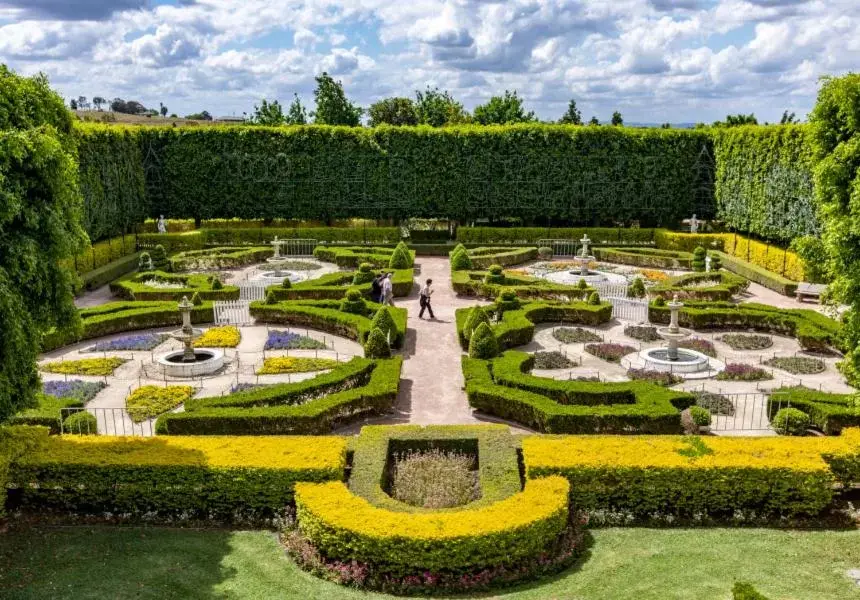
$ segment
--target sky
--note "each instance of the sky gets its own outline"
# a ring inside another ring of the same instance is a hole
[[[463,0],[0,0],[0,60],[22,74],[46,73],[53,86],[67,99],[77,96],[134,99],[157,109],[160,101],[179,116],[206,109],[215,116],[249,113],[262,97],[288,104],[296,93],[312,109],[315,75],[325,70],[342,82],[350,99],[364,106],[387,96],[411,96],[429,86],[448,90],[469,109],[506,90],[515,90],[542,120],[558,120],[573,97],[586,120],[593,115],[606,122],[617,109],[627,122],[710,122],[734,113],[755,113],[760,122],[778,120],[785,109],[805,119],[815,100],[819,77],[860,70],[860,0]]]

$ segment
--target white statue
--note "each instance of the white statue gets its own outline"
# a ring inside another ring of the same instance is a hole
[[[699,224],[699,222],[696,217],[696,214],[693,214],[692,218],[690,220],[690,233],[693,234],[697,233]]]
[[[157,222],[157,229],[158,233],[163,234],[167,233],[166,223],[164,217],[164,215],[160,215],[160,216]]]
[[[711,260],[712,260],[710,255],[706,255],[705,260],[705,268],[706,272],[710,272],[711,270]]]

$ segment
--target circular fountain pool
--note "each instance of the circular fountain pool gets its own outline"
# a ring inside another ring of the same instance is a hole
[[[292,283],[297,283],[307,279],[307,274],[299,272],[286,270],[276,270],[264,271],[260,272],[256,277],[255,280],[262,281],[271,281],[273,284],[283,282],[286,278]]]
[[[210,374],[217,371],[223,367],[225,358],[224,351],[219,349],[194,349],[194,361],[185,360],[185,355],[183,350],[172,351],[159,356],[156,360],[165,375],[173,377],[183,377],[187,378]]]

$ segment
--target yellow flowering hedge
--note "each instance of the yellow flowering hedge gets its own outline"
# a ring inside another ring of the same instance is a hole
[[[126,400],[127,411],[133,422],[140,422],[159,415],[175,408],[189,399],[194,395],[195,389],[190,386],[170,386],[164,387],[153,385],[146,385],[133,390]]]
[[[273,357],[265,359],[263,365],[256,373],[260,375],[312,372],[336,368],[340,363],[334,359],[299,357]]]
[[[241,335],[239,329],[234,326],[222,326],[220,327],[213,327],[206,330],[199,338],[194,341],[194,347],[205,348],[235,348],[239,343],[241,339]]]
[[[47,372],[65,374],[97,376],[106,376],[110,375],[120,366],[128,361],[126,359],[115,357],[107,358],[90,358],[77,360],[63,361],[58,361],[47,363],[41,366],[41,370]]]
[[[346,441],[343,437],[269,436],[246,437],[224,436],[179,436],[144,438],[100,436],[47,437],[35,450],[24,454],[12,465],[9,480],[18,489],[24,505],[57,507],[67,511],[128,514],[156,513],[160,516],[233,517],[267,517],[279,513],[293,498],[294,484],[299,481],[326,481],[343,479],[346,460]]]
[[[395,567],[431,570],[473,568],[516,563],[525,558],[537,555],[561,533],[567,523],[569,484],[561,477],[547,477],[528,481],[523,491],[498,502],[471,510],[431,513],[404,513],[376,507],[362,497],[355,495],[341,481],[318,484],[302,483],[296,485],[296,499],[298,522],[301,533],[329,558],[386,564]]]
[[[839,438],[749,438],[657,436],[529,436],[522,441],[527,477],[542,477],[553,474],[565,476],[571,483],[571,502],[578,508],[628,511],[637,515],[665,512],[686,516],[704,513],[713,515],[730,514],[737,510],[748,510],[765,515],[816,514],[831,502],[834,483],[856,475],[857,458],[860,454],[860,430],[847,431]]]

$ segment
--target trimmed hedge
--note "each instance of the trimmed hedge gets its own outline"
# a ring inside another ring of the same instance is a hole
[[[173,255],[169,260],[171,271],[206,270],[228,269],[241,267],[263,261],[273,255],[272,247],[217,247],[207,249],[186,251]]]
[[[186,518],[251,519],[276,517],[293,498],[294,485],[301,481],[327,481],[343,479],[346,462],[346,441],[338,437],[213,437],[209,438],[187,437],[126,438],[102,436],[72,436],[44,438],[35,449],[19,457],[11,466],[10,481],[22,505],[83,513]]]
[[[853,430],[848,438],[751,438],[670,436],[531,436],[523,439],[523,456],[527,477],[565,476],[571,484],[571,503],[579,509],[618,511],[645,518],[658,513],[691,518],[702,515],[730,518],[738,511],[754,513],[757,517],[816,515],[831,502],[838,477],[834,472],[845,459],[857,460],[860,449],[860,430]]]
[[[596,247],[592,250],[596,258],[600,261],[630,265],[648,268],[675,269],[691,269],[692,254],[687,252],[649,248],[608,248]]]
[[[133,234],[108,239],[88,246],[72,259],[68,259],[61,262],[63,266],[74,270],[82,277],[93,271],[104,267],[118,260],[123,259],[136,252],[136,240]]]
[[[682,299],[686,299],[710,301],[728,301],[748,286],[747,280],[740,276],[722,271],[705,272],[689,273],[671,278],[652,287],[647,291],[653,296],[660,296],[668,300],[676,294]],[[698,285],[709,281],[712,285],[705,287]]]
[[[821,350],[831,347],[841,347],[842,325],[838,322],[815,311],[807,309],[785,309],[754,303],[733,304],[725,302],[694,302],[683,306],[679,313],[679,325],[699,330],[716,328],[749,329],[796,337],[800,345],[805,349]],[[668,324],[670,319],[670,310],[665,306],[659,306],[652,302],[649,306],[649,321],[656,324]]]
[[[687,392],[672,390],[644,381],[617,383],[597,383],[574,381],[561,381],[527,375],[533,364],[533,356],[522,352],[508,351],[490,362],[463,357],[462,362],[468,399],[471,406],[486,413],[517,422],[539,431],[553,433],[681,433],[680,411],[696,403],[695,397]]]
[[[579,298],[586,297],[591,288],[581,288],[575,285],[557,284],[542,278],[514,274],[507,272],[496,276],[488,271],[452,270],[451,275],[451,283],[456,294],[467,296],[472,296],[489,299],[495,299],[504,291],[511,291],[521,298],[538,298],[555,299],[560,296],[571,298]]]
[[[713,252],[720,257],[723,269],[744,277],[767,288],[789,297],[794,297],[797,287],[797,283],[793,281],[771,272],[763,268],[735,257],[731,257],[723,252]]]
[[[495,227],[458,227],[456,241],[467,244],[499,244],[537,243],[540,239],[559,239],[579,241],[586,233],[595,244],[622,244],[639,245],[653,243],[655,230],[650,228],[612,228],[590,227],[560,228],[530,227],[513,227],[509,228]]]
[[[365,499],[354,494],[341,482],[296,485],[296,501],[299,530],[327,557],[347,561],[355,560],[386,565],[393,571],[478,569],[498,565],[512,565],[540,554],[548,544],[562,534],[568,519],[568,483],[561,476],[528,480],[523,491],[489,505],[444,512],[401,512],[375,506]]]
[[[82,408],[85,404],[80,398],[71,397],[59,398],[48,394],[40,393],[37,396],[37,405],[32,408],[26,409],[10,417],[7,422],[11,425],[25,425],[47,427],[51,434],[60,434],[60,423],[63,415],[62,408]]]
[[[508,247],[495,248],[493,247],[481,247],[468,250],[467,251],[471,264],[471,269],[478,270],[486,270],[492,265],[511,266],[518,265],[536,259],[538,255],[537,248],[533,247],[512,248]]]
[[[328,434],[336,427],[365,416],[384,413],[391,409],[398,395],[402,358],[395,357],[390,359],[374,360],[355,358],[341,367],[308,380],[295,383],[279,384],[217,397],[191,399],[186,403],[184,412],[163,414],[156,423],[156,433],[170,435],[203,435]]]
[[[284,288],[279,284],[271,286],[267,289],[272,292],[277,300],[297,300],[302,299],[313,300],[336,299],[342,298],[348,289],[356,289],[369,298],[371,291],[371,282],[367,282],[357,285],[353,283],[356,275],[361,272],[355,272],[338,272],[326,274],[314,279],[293,284],[288,288]],[[393,270],[392,289],[394,297],[404,297],[410,294],[414,286],[414,269]]]
[[[839,435],[845,427],[860,427],[860,405],[855,394],[838,394],[819,391],[801,387],[792,387],[775,390],[775,394],[768,397],[768,416],[772,420],[781,408],[789,407],[801,410],[809,416],[812,425],[828,435]]]
[[[373,317],[382,305],[366,302],[370,312],[366,315],[341,312],[339,300],[295,300],[269,304],[259,301],[250,303],[250,313],[258,323],[276,323],[319,330],[351,339],[363,345],[370,333]],[[399,349],[405,341],[407,310],[403,308],[387,307],[396,328],[396,335],[392,335],[391,346]]]
[[[177,325],[181,325],[181,317],[175,302],[114,302],[80,310],[82,328],[78,332],[51,330],[42,336],[42,351],[47,352],[78,341],[100,337],[121,332]],[[214,319],[212,302],[205,302],[198,306],[194,306],[191,312],[192,323],[211,323]]]
[[[360,246],[318,246],[313,251],[314,257],[321,261],[334,263],[341,267],[357,268],[363,263],[368,263],[378,269],[389,270],[391,258],[397,248]],[[414,264],[415,250],[402,250],[408,252],[412,263]]]
[[[223,285],[219,290],[214,282],[210,282],[206,275],[194,274],[181,275],[168,273],[161,271],[149,271],[151,272],[137,273],[124,277],[110,284],[110,289],[113,294],[124,299],[142,301],[179,301],[184,296],[190,297],[197,292],[202,300],[239,300],[239,287],[231,285]],[[156,288],[147,286],[143,283],[151,279],[182,284],[183,288]]]
[[[137,252],[116,260],[96,269],[83,274],[81,280],[84,289],[88,290],[92,290],[107,284],[129,273],[133,272],[138,268],[138,264],[141,252]]]

